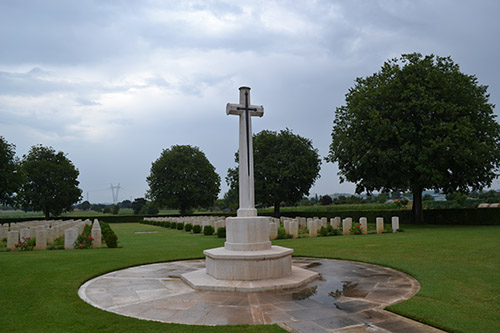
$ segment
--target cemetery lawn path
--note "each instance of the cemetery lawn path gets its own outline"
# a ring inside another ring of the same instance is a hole
[[[418,280],[421,285],[421,290],[409,300],[389,307],[388,310],[424,323],[452,332],[500,332],[500,226],[450,226],[438,225],[414,226],[404,225],[402,233],[360,236],[328,237],[319,238],[275,241],[277,245],[293,247],[295,251],[293,255],[354,260],[382,265],[406,272]]]
[[[0,252],[0,331],[11,332],[154,332],[158,331],[181,332],[284,332],[278,325],[244,326],[192,326],[151,322],[121,316],[94,308],[81,300],[77,294],[78,289],[85,281],[108,272],[136,265],[174,260],[203,258],[203,249],[223,246],[224,240],[211,236],[194,235],[181,231],[134,223],[110,224],[119,237],[119,248],[65,251],[17,252]],[[500,226],[401,226],[406,232],[378,235],[331,237],[273,241],[274,244],[294,248],[294,255],[354,260],[383,265],[403,271],[415,277],[421,283],[421,291],[410,300],[391,306],[388,310],[452,332],[497,332],[500,327]],[[154,231],[158,233],[136,234],[146,231]]]

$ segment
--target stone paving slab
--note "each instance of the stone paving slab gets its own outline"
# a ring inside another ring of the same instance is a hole
[[[327,259],[293,258],[293,266],[320,273],[320,278],[300,288],[261,292],[239,292],[195,290],[181,280],[180,275],[204,268],[204,260],[193,260],[145,265],[126,269],[106,274],[88,281],[79,290],[79,296],[88,303],[100,309],[122,315],[146,320],[197,325],[270,324],[277,324],[292,332],[442,332],[436,329],[383,310],[387,306],[408,299],[418,292],[420,287],[417,281],[406,274],[392,269],[364,263]]]

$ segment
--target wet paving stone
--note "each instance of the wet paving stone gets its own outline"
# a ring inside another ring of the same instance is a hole
[[[320,273],[321,278],[311,282],[305,287],[287,290],[252,293],[203,291],[194,290],[179,279],[179,275],[205,267],[203,260],[178,261],[140,266],[109,273],[86,282],[79,290],[80,297],[88,303],[101,309],[125,316],[171,323],[204,325],[263,324],[278,324],[285,329],[295,332],[400,332],[439,332],[438,330],[382,310],[383,307],[409,298],[419,291],[419,284],[415,279],[401,272],[370,264],[337,260],[310,258],[294,258],[292,264]]]

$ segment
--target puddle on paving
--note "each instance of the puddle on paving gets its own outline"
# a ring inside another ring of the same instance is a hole
[[[311,287],[305,288],[302,290],[296,293],[293,293],[292,295],[292,299],[295,300],[304,300],[309,298],[317,294],[317,290],[318,286],[313,286],[315,287]]]
[[[334,307],[340,309],[336,302],[340,300],[344,297],[357,297],[357,289],[358,283],[350,281],[332,281],[324,280],[322,281],[317,281],[316,285],[310,286],[293,293],[292,294],[292,299],[299,302],[309,300],[317,301],[330,307]]]
[[[311,268],[322,265],[320,262],[313,262],[307,265],[306,264],[306,268]]]

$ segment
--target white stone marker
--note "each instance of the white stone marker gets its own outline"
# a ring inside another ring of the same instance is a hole
[[[362,234],[366,235],[367,233],[367,218],[365,217],[361,217],[359,221],[360,224],[362,229]]]
[[[32,230],[25,228],[24,228],[20,230],[20,236],[19,234],[20,240],[31,238],[32,234]]]
[[[384,221],[383,217],[377,217],[376,220],[376,226],[377,234],[383,233],[384,229]]]
[[[102,237],[101,228],[98,220],[96,219],[94,219],[94,220],[91,231],[91,236],[93,239],[92,244],[92,248],[101,248],[102,244]]]
[[[328,218],[324,217],[322,217],[321,220],[321,226],[325,228],[326,229],[328,225]]]
[[[289,225],[290,230],[290,234],[292,234],[293,238],[298,238],[298,236],[299,222],[295,221],[291,221]]]
[[[350,235],[350,230],[352,226],[352,220],[348,219],[350,218],[346,218],[342,220],[342,225],[343,235]]]
[[[250,87],[240,87],[240,104],[227,104],[226,109],[227,115],[239,115],[239,208],[237,212],[238,217],[252,216],[257,216],[257,210],[255,209],[254,186],[253,150],[252,129],[251,116],[263,117],[264,111],[263,106],[255,106],[250,103]]]
[[[338,217],[336,217],[332,220],[331,221],[332,227],[335,229],[339,229],[341,221],[341,218],[337,216]]]
[[[307,222],[309,234],[309,237],[314,238],[312,237],[317,237],[317,230],[316,223],[313,219],[313,221],[309,221]]]
[[[393,216],[391,220],[392,226],[392,231],[393,233],[397,232],[397,231],[399,228],[399,217],[397,216]]]
[[[44,229],[40,229],[38,230],[37,230],[35,235],[36,239],[36,243],[35,248],[37,250],[46,250],[47,246],[47,231]]]
[[[291,224],[289,220],[285,220],[283,223],[283,224],[286,234],[291,234],[290,224]]]
[[[70,228],[66,229],[64,234],[65,240],[65,248],[66,250],[70,250],[74,249],[74,244],[76,241],[78,237],[78,230],[75,226],[75,228]]]
[[[8,234],[9,228],[8,226],[3,226],[1,227],[0,228],[0,240],[6,239]]]
[[[47,231],[47,244],[53,244],[56,237],[56,232],[54,228],[53,227],[51,228],[46,229]]]
[[[17,230],[13,230],[8,232],[7,241],[7,248],[11,250],[12,251],[17,251],[17,247],[15,246],[19,241],[19,233]]]
[[[317,218],[315,219],[314,220],[316,224],[316,229],[318,233],[321,229],[322,223],[321,225],[321,220]]]
[[[277,238],[278,232],[278,223],[270,223],[270,237],[269,235],[270,240],[275,240]]]

